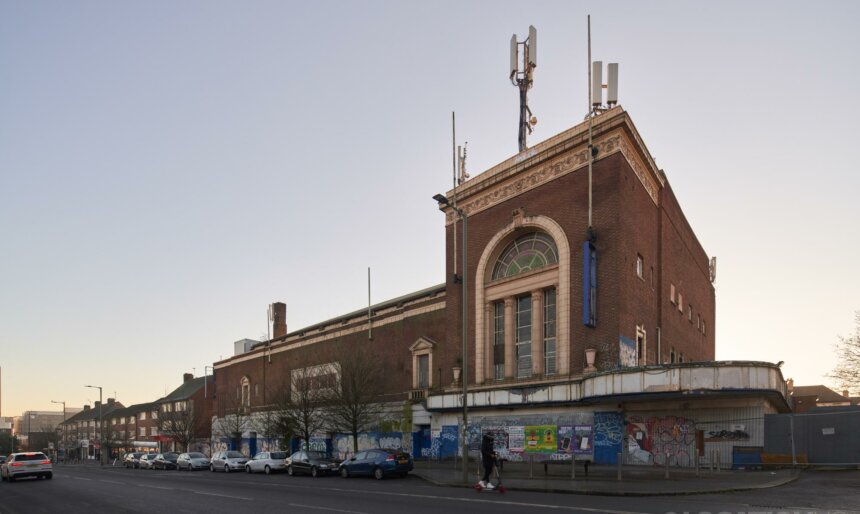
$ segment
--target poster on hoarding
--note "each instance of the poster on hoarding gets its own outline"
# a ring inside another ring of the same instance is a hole
[[[574,433],[574,426],[559,426],[557,435],[558,443],[558,453],[571,453],[575,444]]]
[[[579,454],[592,453],[592,444],[593,440],[592,433],[592,425],[581,425],[574,427],[574,434],[575,438],[573,442],[573,452]]]
[[[507,426],[508,436],[508,449],[512,452],[522,452],[525,448],[525,427],[521,426]]]
[[[538,426],[525,426],[525,451],[529,453],[555,453],[557,450],[557,441],[556,437],[557,427],[554,425],[542,425]]]
[[[507,427],[497,426],[491,426],[489,427],[482,427],[482,436],[489,433],[494,439],[494,451],[502,453],[507,452],[509,448],[508,442],[509,436]]]

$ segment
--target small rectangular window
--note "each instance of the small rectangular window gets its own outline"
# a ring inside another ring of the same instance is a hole
[[[683,312],[683,301],[682,294],[679,292],[677,296],[677,302],[678,310],[679,312]]]
[[[644,260],[642,256],[638,254],[637,253],[636,268],[636,272],[637,276],[641,279],[644,279]]]
[[[692,324],[693,319],[692,310],[692,305],[690,304],[688,304],[687,308],[688,318],[690,323]]]
[[[675,297],[676,293],[674,284],[670,284],[670,303],[675,304]]]

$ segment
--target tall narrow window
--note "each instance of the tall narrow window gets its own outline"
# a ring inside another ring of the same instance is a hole
[[[644,279],[644,260],[642,256],[637,254],[636,267],[636,272],[637,276],[641,279]]]
[[[556,373],[556,288],[551,288],[544,291],[544,361],[544,369],[546,375],[552,375]]]
[[[583,292],[584,296],[583,301],[583,324],[590,327],[596,327],[597,289],[597,256],[596,247],[589,242],[585,242],[583,256],[584,263],[583,276],[584,283]]]
[[[424,389],[428,388],[429,384],[429,355],[417,355],[418,369],[418,389]]]
[[[505,314],[504,301],[494,303],[493,326],[493,349],[494,379],[501,380],[505,378]]]
[[[520,378],[530,377],[532,373],[532,299],[530,294],[517,298],[516,331],[517,377]]]

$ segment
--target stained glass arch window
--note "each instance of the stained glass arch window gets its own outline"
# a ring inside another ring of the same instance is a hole
[[[514,276],[518,274],[542,268],[558,263],[558,250],[553,239],[543,232],[531,232],[517,238],[506,247],[494,265],[492,276],[492,280]]]

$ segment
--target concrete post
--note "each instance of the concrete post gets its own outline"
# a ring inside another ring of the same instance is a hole
[[[622,480],[622,458],[623,454],[618,452],[617,457],[617,480],[620,481]]]

